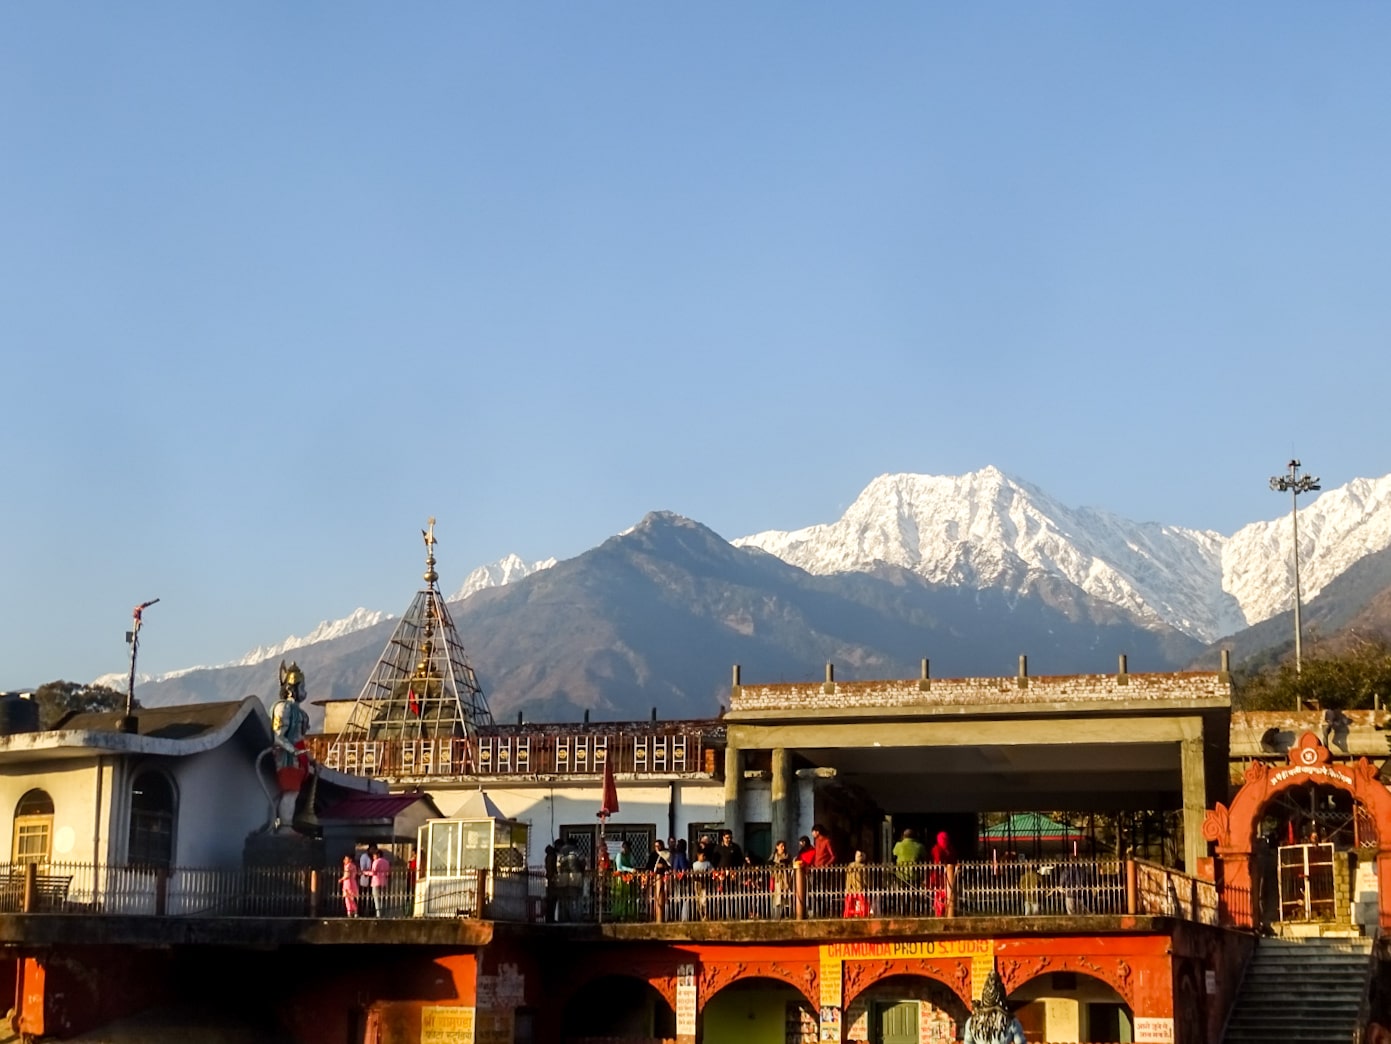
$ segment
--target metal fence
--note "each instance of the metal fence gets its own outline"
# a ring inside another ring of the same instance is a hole
[[[352,906],[360,917],[473,917],[512,922],[594,923],[982,916],[1027,919],[1032,917],[1137,914],[1175,917],[1206,924],[1237,923],[1240,911],[1226,909],[1215,883],[1141,860],[1066,859],[1050,861],[967,862],[952,864],[756,867],[703,871],[546,874],[537,868],[506,873],[472,869],[456,876],[420,879],[397,871],[382,890],[359,889]],[[232,917],[340,917],[352,914],[339,869],[173,867],[168,869],[50,862],[42,865],[0,864],[0,913]]]

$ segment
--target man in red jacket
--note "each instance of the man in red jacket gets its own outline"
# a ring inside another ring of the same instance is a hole
[[[814,854],[812,862],[812,866],[831,866],[837,862],[833,848],[823,826],[818,823],[812,827],[812,837],[814,844]]]
[[[842,881],[832,881],[829,874],[809,874],[808,891],[811,895],[810,906],[814,917],[834,916],[837,911]],[[836,863],[836,857],[824,827],[818,823],[812,827],[813,853],[810,865],[814,868],[830,867]]]

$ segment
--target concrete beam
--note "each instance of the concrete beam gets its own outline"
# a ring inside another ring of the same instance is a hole
[[[1063,746],[1082,743],[1097,743],[1110,745],[1172,743],[1203,737],[1203,722],[1200,716],[1129,717],[1121,721],[1106,718],[980,720],[860,721],[853,725],[821,723],[758,724],[742,722],[728,724],[729,747],[768,749],[817,749],[982,746]]]

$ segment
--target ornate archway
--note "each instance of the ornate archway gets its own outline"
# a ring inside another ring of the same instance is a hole
[[[1005,959],[998,961],[1001,977],[1008,991],[1012,993],[1027,983],[1047,973],[1058,972],[1069,972],[1093,978],[1109,987],[1134,1011],[1136,1004],[1132,966],[1127,960],[1119,958],[1105,961],[1097,961],[1085,955],[1053,955]]]
[[[1269,804],[1291,790],[1313,784],[1347,792],[1364,809],[1376,835],[1380,926],[1383,933],[1391,929],[1391,791],[1379,780],[1377,768],[1366,757],[1347,765],[1330,763],[1330,753],[1314,734],[1306,731],[1288,753],[1288,766],[1274,766],[1254,761],[1245,772],[1243,785],[1228,807],[1220,803],[1205,813],[1203,836],[1215,844],[1218,869],[1217,877],[1225,918],[1235,924],[1255,928],[1258,915],[1253,903],[1253,856],[1260,820]]]
[[[971,1003],[971,965],[969,960],[957,958],[944,959],[924,958],[886,958],[875,960],[859,960],[846,962],[844,966],[844,1003],[848,1008],[864,991],[889,978],[910,977],[925,979],[939,984],[954,995],[969,1014]]]
[[[819,979],[815,967],[802,962],[770,960],[748,961],[711,961],[701,964],[699,971],[699,1007],[703,1010],[705,1003],[726,987],[737,982],[756,979],[774,981],[795,990],[814,1011],[818,1001]]]
[[[846,964],[842,1032],[844,1039],[862,1040],[879,1039],[875,1025],[882,1029],[883,1008],[900,1008],[909,1005],[916,1009],[916,1015],[911,1016],[922,1039],[956,1039],[971,1011],[971,1003],[943,978],[951,969],[930,969],[926,961],[903,961],[900,970],[888,961],[855,961]],[[969,994],[969,968],[964,979]]]

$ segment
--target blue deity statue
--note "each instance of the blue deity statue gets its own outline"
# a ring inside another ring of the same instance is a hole
[[[307,756],[304,738],[310,727],[309,716],[301,705],[306,695],[304,675],[293,661],[287,666],[283,660],[280,666],[280,696],[271,709],[271,722],[274,735],[276,764],[278,768],[305,768]]]
[[[988,974],[982,987],[981,996],[966,1024],[962,1044],[1027,1044],[1021,1024],[1010,1012],[1005,1002],[1006,996],[1002,979],[997,971],[992,969]]]

